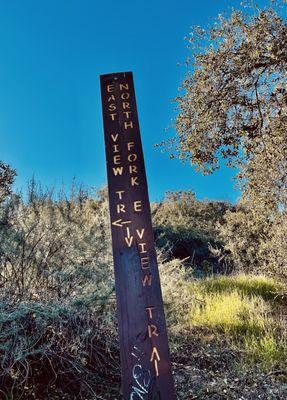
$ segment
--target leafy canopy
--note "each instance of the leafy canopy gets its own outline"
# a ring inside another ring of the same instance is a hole
[[[221,158],[226,159],[227,165],[239,168],[238,178],[242,185],[243,191],[250,196],[266,198],[275,203],[286,203],[287,174],[287,25],[276,6],[261,10],[255,8],[253,14],[245,10],[235,11],[227,18],[220,16],[215,24],[207,30],[196,28],[190,35],[188,39],[191,57],[188,61],[189,72],[182,84],[180,94],[176,99],[179,112],[176,121],[177,136],[164,144],[172,151],[172,155],[189,161],[205,174],[211,173],[219,168]]]

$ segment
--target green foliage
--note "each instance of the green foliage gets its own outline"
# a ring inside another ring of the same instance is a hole
[[[268,328],[267,331],[264,335],[257,336],[253,335],[245,337],[244,340],[243,347],[246,352],[246,356],[244,361],[246,365],[253,366],[260,362],[264,370],[268,371],[271,368],[278,365],[284,365],[286,361],[287,353],[287,349],[286,336],[282,335],[278,337],[274,331],[268,332]]]
[[[205,294],[200,299],[203,303],[191,309],[190,312],[189,318],[191,326],[196,327],[202,327],[210,329],[211,331],[220,332],[228,334],[234,334],[235,336],[260,334],[264,328],[265,321],[264,316],[268,310],[264,302],[258,297],[244,298],[238,291],[234,290],[227,293],[221,293]]]
[[[197,28],[188,39],[192,57],[188,64],[190,69],[177,100],[179,114],[176,121],[177,136],[172,142],[172,154],[189,161],[204,173],[212,173],[224,158],[229,166],[239,168],[237,178],[243,194],[241,201],[234,207],[224,202],[198,201],[192,191],[169,193],[163,201],[152,206],[153,219],[160,256],[160,272],[173,360],[192,370],[192,381],[196,373],[193,362],[196,357],[204,364],[199,375],[207,375],[211,358],[216,360],[215,375],[227,349],[231,349],[232,359],[226,363],[228,371],[238,368],[241,374],[246,367],[263,371],[286,370],[287,343],[286,338],[286,308],[287,211],[287,81],[286,68],[287,28],[286,21],[272,6],[262,11],[255,7],[253,12],[235,11],[227,18],[220,16],[218,22],[208,30]],[[11,193],[15,172],[5,164],[0,163],[0,397],[7,399],[119,399],[119,366],[109,222],[106,191],[89,192],[73,188],[70,196],[56,196],[31,182],[27,199]],[[218,265],[235,267],[236,274],[225,276],[213,275],[216,256]],[[198,267],[207,277],[195,280],[194,267]],[[190,393],[193,382],[184,389]],[[201,387],[199,398],[205,398]]]
[[[209,294],[216,293],[218,294],[225,293],[235,292],[241,295],[252,296],[257,296],[262,298],[265,300],[274,300],[276,297],[278,292],[280,292],[284,289],[284,285],[274,280],[263,275],[252,276],[244,274],[240,274],[238,275],[224,276],[224,275],[207,278],[201,281],[201,286],[203,291]]]
[[[26,200],[16,195],[9,196],[0,206],[0,380],[1,395],[5,398],[39,399],[66,399],[119,398],[119,366],[115,314],[115,302],[106,190],[89,193],[81,189],[73,189],[69,198],[63,195],[55,196],[52,192],[44,191],[32,181]],[[234,241],[239,247],[239,237],[249,231],[236,225],[239,210],[247,225],[251,220],[251,214],[246,214],[245,209],[218,202],[198,201],[192,192],[169,193],[161,203],[153,205],[153,217],[158,234],[160,270],[165,307],[171,342],[173,361],[189,349],[188,358],[194,357],[194,349],[189,346],[196,340],[200,341],[199,358],[205,360],[205,351],[211,348],[216,358],[221,358],[223,345],[241,354],[241,364],[238,356],[228,362],[228,368],[257,367],[261,369],[283,367],[287,344],[284,338],[286,321],[282,311],[284,304],[281,294],[285,291],[285,286],[274,278],[244,274],[224,276],[210,274],[213,270],[210,245],[214,246],[212,253],[227,253],[239,265],[236,255],[246,258],[239,259],[242,264],[261,253],[250,248],[255,239],[259,244],[257,231],[249,235],[241,248],[249,248],[248,256],[239,249],[226,246]],[[167,244],[175,249],[179,243],[189,245],[190,258],[188,262],[173,258],[165,250]],[[193,253],[201,250],[204,245],[203,258],[197,257],[197,267],[205,270],[207,277],[195,280]],[[232,215],[234,226],[230,231],[232,224],[228,220]]]
[[[249,202],[242,201],[234,210],[228,210],[225,214],[223,223],[218,226],[218,230],[219,236],[224,244],[224,248],[225,252],[222,256],[232,261],[238,271],[242,270],[246,272],[259,272],[279,278],[287,281],[286,263],[287,255],[287,244],[286,240],[287,226],[286,210],[273,213],[272,215],[266,216],[265,210]]]
[[[287,182],[286,163],[286,129],[287,125],[286,52],[287,25],[285,15],[277,9],[274,4],[265,9],[253,8],[253,12],[244,10],[234,11],[227,19],[221,15],[213,26],[207,29],[194,28],[188,39],[191,55],[188,61],[189,72],[182,84],[182,90],[177,99],[179,113],[176,122],[177,136],[171,143],[176,155],[180,158],[189,160],[205,173],[211,173],[218,168],[220,159],[225,159],[228,165],[240,168],[238,178],[246,195],[273,207],[286,202],[286,186]]]
[[[182,84],[180,94],[176,99],[178,106],[178,115],[176,121],[177,136],[164,145],[178,158],[189,161],[205,174],[211,173],[218,169],[224,160],[229,166],[238,168],[237,182],[241,188],[243,197],[239,207],[226,213],[225,223],[219,227],[221,239],[225,245],[225,253],[230,255],[235,266],[249,272],[257,271],[270,272],[286,279],[286,265],[287,251],[286,247],[287,193],[287,67],[286,49],[287,43],[286,3],[281,2],[281,9],[276,2],[271,2],[269,6],[263,9],[253,6],[248,11],[244,8],[233,12],[227,17],[220,15],[217,21],[208,29],[194,28],[188,39],[191,57],[188,61],[188,73]]]
[[[153,221],[156,226],[161,226],[167,229],[180,232],[185,232],[184,239],[195,238],[202,238],[214,240],[216,233],[215,226],[216,222],[221,221],[226,210],[230,208],[229,204],[225,202],[213,201],[201,201],[197,200],[194,193],[190,190],[188,191],[168,192],[162,202],[153,204]]]

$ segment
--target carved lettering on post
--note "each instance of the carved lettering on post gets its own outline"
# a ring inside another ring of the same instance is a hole
[[[122,381],[123,400],[143,399],[148,400],[176,400],[172,376],[163,304],[151,220],[150,207],[136,103],[132,72],[110,74],[101,76],[101,87],[105,140],[112,237],[120,346]]]

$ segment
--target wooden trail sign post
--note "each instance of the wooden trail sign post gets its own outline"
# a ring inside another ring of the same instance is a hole
[[[122,380],[122,390],[124,400],[176,400],[171,369],[165,320],[156,254],[155,250],[144,162],[132,74],[131,72],[106,74],[101,76],[101,87],[107,166],[109,198],[115,277],[120,345]]]

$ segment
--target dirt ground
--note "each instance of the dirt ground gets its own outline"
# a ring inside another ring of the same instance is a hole
[[[287,370],[278,369],[267,372],[263,372],[256,368],[249,369],[236,367],[236,362],[240,361],[241,355],[223,344],[219,347],[213,343],[202,345],[199,340],[194,339],[192,343],[186,343],[181,350],[173,354],[173,368],[178,399],[183,400],[209,399],[216,400],[253,400],[257,399],[264,400],[287,400]]]

